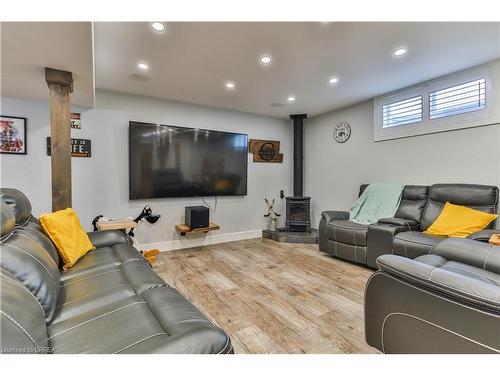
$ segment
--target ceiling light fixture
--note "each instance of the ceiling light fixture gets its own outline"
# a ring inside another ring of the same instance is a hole
[[[331,77],[331,79],[330,77],[328,81],[329,83],[329,84],[333,85],[339,82],[339,78],[337,77]]]
[[[235,87],[235,83],[231,81],[227,82],[226,81],[225,87],[229,90],[233,90]]]
[[[260,59],[261,64],[265,65],[269,65],[270,64],[272,60],[271,56],[267,55],[263,55],[265,56],[261,56]]]
[[[151,25],[154,31],[158,31],[160,34],[163,31],[165,31],[165,25],[163,23],[159,22],[152,22]]]
[[[291,95],[292,96],[288,96],[287,101],[290,102],[294,102],[296,100],[295,96]]]
[[[137,68],[143,71],[145,71],[149,69],[149,68],[148,64],[147,64],[143,62],[139,62],[141,63],[137,63]]]
[[[393,55],[398,57],[401,56],[405,55],[407,52],[408,51],[407,48],[400,48],[396,49],[393,53]]]

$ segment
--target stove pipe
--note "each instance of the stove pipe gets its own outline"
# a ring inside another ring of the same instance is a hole
[[[294,168],[293,175],[294,197],[303,197],[303,170],[304,172],[303,163],[303,120],[307,118],[307,114],[294,114],[289,117],[293,120],[294,132]]]

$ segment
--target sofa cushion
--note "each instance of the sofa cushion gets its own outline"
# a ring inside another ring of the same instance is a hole
[[[476,210],[463,206],[456,205],[446,202],[440,214],[429,228],[424,233],[432,235],[441,235],[449,237],[456,237],[465,238],[471,234],[482,230],[488,226],[492,221],[496,220],[497,216],[496,214],[491,214]]]
[[[408,219],[418,223],[420,222],[427,197],[429,186],[406,185],[403,190],[400,204],[394,218]]]
[[[55,245],[64,263],[63,270],[69,269],[82,257],[88,252],[95,249],[88,236],[82,227],[77,214],[72,208],[67,208],[52,213],[41,215],[39,219],[44,232],[47,234]]]
[[[449,260],[464,263],[496,273],[500,275],[500,246],[496,246],[488,243],[484,243],[468,239],[449,238],[442,241],[431,250],[431,253],[437,255],[441,256]]]
[[[327,229],[327,235],[328,239],[340,242],[347,244],[358,246],[362,246],[366,247],[367,239],[368,225],[360,224],[349,221],[337,220],[333,220],[328,224]]]
[[[110,247],[99,247],[88,253],[77,262],[74,266],[67,270],[62,272],[61,277],[61,281],[65,281],[77,277],[87,275],[87,276],[104,271],[104,270],[118,266],[123,263],[133,261],[146,262],[145,258],[133,247],[124,243],[119,243]]]
[[[115,267],[106,269],[101,272],[90,275],[85,275],[67,280],[62,283],[57,309],[53,323],[57,323],[64,320],[105,305],[137,294],[141,294],[148,289],[160,286],[166,286],[165,282],[144,262],[128,262]]]
[[[432,290],[452,296],[462,302],[479,306],[497,311],[500,311],[500,280],[498,274],[476,267],[453,261],[449,261],[445,258],[437,265],[430,265],[429,263],[435,264],[435,258],[431,261],[428,260],[429,255],[418,257],[413,260],[398,256],[392,255],[382,255],[377,260],[380,269],[416,284]]]
[[[44,309],[47,323],[51,321],[55,311],[60,287],[60,273],[57,265],[53,259],[38,242],[14,230],[8,239],[2,242],[0,246],[0,263],[2,268],[11,274],[32,293],[34,294]]]
[[[430,187],[426,204],[423,212],[420,229],[423,231],[429,228],[439,215],[444,205],[447,201],[453,204],[461,205],[488,213],[496,213],[498,208],[498,187],[494,186],[465,184],[435,184]],[[491,223],[488,228],[492,227]]]
[[[214,353],[222,352],[230,347],[228,336],[221,330],[212,324],[191,304],[175,290],[166,286],[162,286],[145,291],[142,296],[138,295],[115,302],[60,322],[55,323],[48,327],[50,341],[57,353]]]
[[[442,236],[437,236],[427,235],[418,231],[404,231],[406,232],[401,232],[395,235],[393,242],[393,250],[394,254],[412,258],[429,253],[429,252],[435,245],[446,237]]]

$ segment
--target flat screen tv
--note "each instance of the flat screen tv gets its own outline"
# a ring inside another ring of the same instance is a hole
[[[232,196],[247,195],[247,187],[248,135],[235,133],[135,122],[129,122],[129,196],[131,200],[142,199],[175,197]]]

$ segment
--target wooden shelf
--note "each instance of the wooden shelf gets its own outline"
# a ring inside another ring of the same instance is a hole
[[[184,224],[180,224],[176,225],[176,230],[181,236],[185,236],[188,233],[207,233],[210,231],[219,230],[220,226],[217,224],[213,223],[209,223],[208,227],[197,228],[193,229],[189,228],[188,226]]]
[[[126,219],[128,220],[113,220],[107,221],[97,222],[97,228],[100,230],[112,230],[121,229],[123,230],[137,227],[137,223],[135,221]]]

